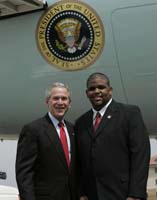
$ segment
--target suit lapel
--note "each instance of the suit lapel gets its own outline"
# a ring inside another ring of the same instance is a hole
[[[49,118],[49,117],[47,114],[45,117],[45,123],[46,133],[49,138],[53,144],[54,148],[55,147],[59,157],[65,167],[68,168],[64,152],[62,146],[62,145],[59,138],[58,134],[53,124]]]
[[[107,127],[108,126],[110,125],[115,117],[117,112],[117,108],[116,103],[113,99],[110,105],[109,105],[103,117],[102,118],[102,119],[99,126],[94,135],[97,136],[103,132],[100,130],[105,130]]]
[[[69,123],[65,121],[65,122],[68,132],[70,140],[70,146],[71,158],[70,167],[72,167],[72,165],[74,158],[75,146],[74,148],[75,143],[74,136],[74,132],[73,128]]]
[[[94,111],[90,110],[87,115],[86,118],[86,122],[84,123],[86,126],[87,131],[88,129],[88,133],[92,138],[94,136],[93,127],[93,112]]]

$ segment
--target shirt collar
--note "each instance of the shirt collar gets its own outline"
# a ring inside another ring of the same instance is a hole
[[[59,121],[50,113],[52,112],[48,112],[49,117],[51,121],[54,125],[55,127],[59,127],[58,126]],[[64,119],[63,121],[62,119],[62,123],[65,125]]]
[[[108,107],[112,101],[112,97],[105,106],[100,110],[99,109],[99,113],[101,114],[101,117],[104,115]],[[93,120],[94,120],[98,111],[97,111],[93,108],[92,107],[93,113]]]

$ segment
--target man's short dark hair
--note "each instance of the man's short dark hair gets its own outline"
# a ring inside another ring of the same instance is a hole
[[[107,81],[107,85],[110,86],[110,81],[107,75],[99,72],[94,72],[96,73],[92,73],[88,78],[86,84],[87,84],[87,88],[88,88],[90,81],[94,79],[99,78],[103,79]]]

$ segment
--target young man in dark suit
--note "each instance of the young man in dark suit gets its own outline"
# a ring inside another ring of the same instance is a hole
[[[48,113],[43,117],[31,123],[24,126],[22,130],[19,138],[17,150],[16,167],[16,175],[17,183],[21,200],[77,200],[76,184],[75,157],[74,132],[73,127],[71,123],[63,119],[65,114],[69,108],[71,100],[69,88],[62,83],[54,83],[51,88],[47,90],[46,95],[46,102],[48,106]]]
[[[150,155],[150,146],[148,134],[141,115],[140,110],[137,106],[118,103],[112,99],[112,88],[109,79],[105,74],[99,73],[95,73],[90,75],[87,81],[87,88],[86,93],[91,103],[93,108],[81,116],[76,122],[75,129],[80,166],[81,176],[81,200],[142,200],[146,199],[146,187],[148,174]]]

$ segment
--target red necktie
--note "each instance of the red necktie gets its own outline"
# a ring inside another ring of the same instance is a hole
[[[98,127],[101,121],[101,115],[98,111],[95,118],[94,128],[93,126],[94,130],[95,132]]]
[[[68,166],[70,165],[70,161],[68,147],[67,139],[64,127],[64,124],[61,122],[60,121],[58,125],[60,129],[60,140],[62,144],[62,145],[65,155]]]

